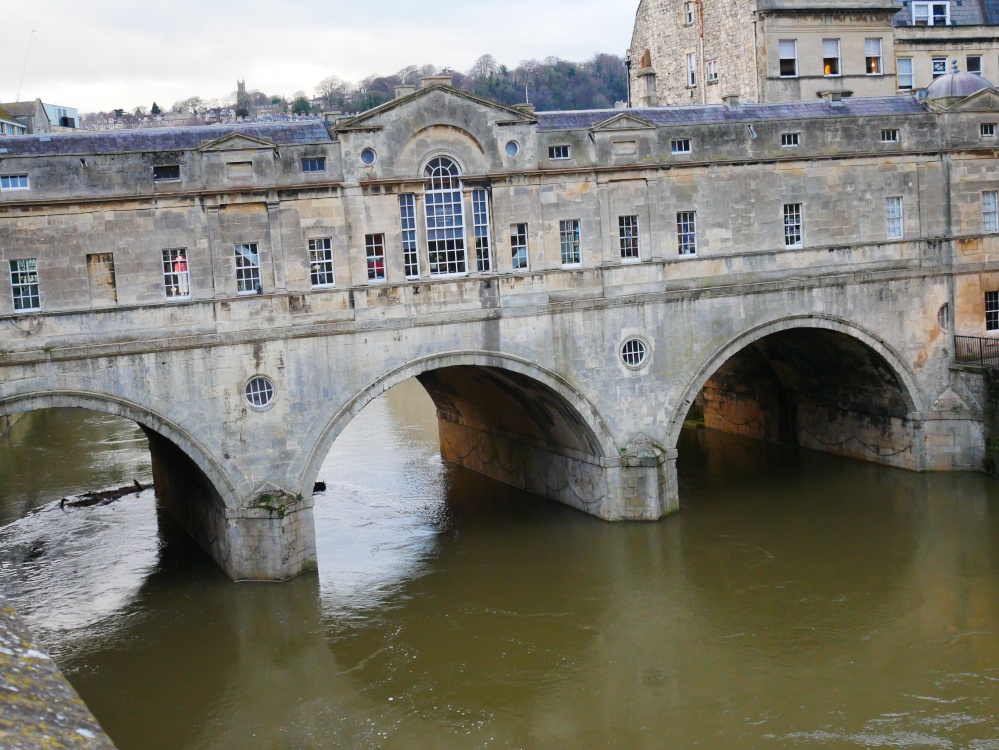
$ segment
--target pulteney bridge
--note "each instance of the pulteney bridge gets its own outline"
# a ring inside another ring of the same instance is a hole
[[[989,89],[942,112],[907,97],[580,113],[538,113],[482,101],[434,80],[369,113],[332,123],[259,124],[0,139],[0,416],[48,407],[82,407],[131,418],[150,436],[157,496],[233,578],[281,579],[315,563],[311,489],[333,440],[368,402],[404,379],[417,377],[436,403],[444,458],[608,520],[654,520],[678,509],[675,445],[692,404],[711,426],[915,470],[971,469],[983,465],[986,423],[983,377],[953,364],[953,334],[986,335],[999,324],[999,240],[990,211],[999,179],[993,150],[979,138],[979,121],[996,120],[998,96]]]

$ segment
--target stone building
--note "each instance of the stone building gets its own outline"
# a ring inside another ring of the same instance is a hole
[[[28,133],[47,133],[52,131],[52,124],[44,104],[39,98],[33,101],[25,102],[0,103],[0,108],[5,111],[26,127]]]
[[[915,470],[982,467],[989,428],[984,377],[955,363],[956,336],[999,337],[999,181],[995,145],[999,93],[988,87],[930,104],[905,96],[574,112],[536,112],[479,99],[437,78],[374,110],[327,125],[314,121],[0,138],[0,416],[51,406],[86,407],[134,418],[149,434],[158,497],[234,578],[283,578],[315,564],[311,491],[331,443],[363,406],[400,380],[417,376],[437,405],[443,457],[606,519],[654,520],[679,508],[676,462],[680,429],[695,400],[713,426]]]
[[[803,0],[640,0],[629,55],[631,63],[632,103],[641,106],[717,103],[730,94],[759,103],[804,100],[835,92],[843,96],[879,96],[925,88],[934,78],[948,72],[952,58],[964,69],[999,81],[999,4],[993,0],[942,0],[935,2],[917,0],[903,4],[888,0],[817,4]]]

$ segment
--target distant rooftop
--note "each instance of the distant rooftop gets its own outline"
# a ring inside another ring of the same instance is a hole
[[[539,130],[588,129],[617,115],[626,114],[660,126],[787,119],[805,119],[925,113],[930,109],[910,95],[885,97],[845,98],[836,103],[824,99],[768,104],[745,103],[732,107],[725,105],[700,105],[663,107],[643,109],[620,109],[540,112],[536,114]]]
[[[279,145],[318,143],[328,143],[331,139],[323,123],[319,119],[301,122],[251,123],[233,123],[218,125],[101,131],[78,131],[71,133],[58,133],[0,137],[0,149],[6,149],[7,156],[32,155],[99,154],[194,150],[203,144],[235,132],[272,141]]]

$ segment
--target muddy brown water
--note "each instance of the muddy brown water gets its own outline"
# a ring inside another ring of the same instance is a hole
[[[919,475],[694,429],[680,444],[681,514],[655,524],[608,524],[441,462],[432,405],[412,381],[368,406],[337,441],[320,476],[329,488],[315,503],[320,572],[282,584],[232,584],[156,507],[151,490],[105,506],[66,510],[57,501],[68,494],[150,480],[148,448],[139,430],[127,421],[74,409],[28,414],[0,443],[0,584],[122,750],[218,748],[746,748],[827,747],[999,748],[999,482],[976,474]]]

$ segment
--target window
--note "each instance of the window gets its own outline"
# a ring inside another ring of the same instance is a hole
[[[911,2],[910,7],[911,18],[913,26],[921,26],[948,25],[950,22],[950,12],[949,2]]]
[[[334,269],[331,238],[308,239],[310,267],[310,278],[312,287],[317,288],[335,286]]]
[[[779,40],[779,73],[781,77],[795,77],[798,75],[797,64],[797,44],[796,40]]]
[[[984,293],[985,301],[985,316],[986,330],[990,331],[995,330],[999,330],[999,292],[995,291],[990,291]]]
[[[372,148],[366,148],[361,151],[360,156],[361,162],[367,166],[373,165],[377,157],[376,153]]]
[[[994,233],[999,232],[999,192],[995,191],[983,191],[982,196],[983,224],[983,232],[990,233]]]
[[[966,58],[966,70],[967,72],[981,75],[982,69],[982,57],[979,55],[968,55]]]
[[[696,61],[694,52],[686,55],[687,83],[687,87],[696,87]]]
[[[796,203],[794,204],[784,204],[783,210],[784,216],[784,229],[785,247],[802,247],[802,204]]]
[[[899,143],[899,129],[882,129],[881,134],[881,143]]]
[[[245,387],[244,394],[246,400],[250,406],[261,409],[272,403],[275,395],[275,390],[273,382],[270,379],[263,376],[256,376],[249,381]]]
[[[902,197],[886,197],[887,239],[903,239],[903,233]]]
[[[696,214],[692,211],[686,211],[676,213],[678,248],[679,255],[695,255],[697,251],[696,230]]]
[[[325,157],[310,157],[302,159],[302,172],[305,173],[326,172],[326,161]]]
[[[6,175],[0,176],[0,190],[25,190],[29,189],[29,184],[28,175],[24,174],[20,175]]]
[[[838,76],[841,74],[840,67],[840,39],[823,39],[823,74],[826,76]]]
[[[869,38],[865,40],[866,56],[866,71],[867,75],[883,75],[882,62],[882,40],[879,38]]]
[[[180,179],[180,165],[161,165],[153,167],[153,177],[154,181],[174,181]]]
[[[647,344],[641,339],[635,338],[631,338],[624,343],[621,350],[621,357],[625,364],[630,368],[636,369],[642,366],[646,359],[647,355]]]
[[[429,188],[424,195],[427,230],[429,270],[431,275],[453,275],[467,272],[460,173],[457,164],[447,157],[439,157],[432,160],[425,169]]]
[[[577,266],[581,264],[580,240],[580,222],[577,218],[572,220],[562,220],[559,225],[560,233],[561,261],[563,266]]]
[[[385,274],[385,247],[384,234],[367,234],[365,238],[367,273],[367,277],[369,281],[384,281],[386,277]]]
[[[400,194],[399,199],[401,221],[404,271],[407,279],[418,278],[420,274],[419,256],[415,214],[415,194]]]
[[[491,261],[490,226],[487,190],[477,189],[472,192],[473,212],[473,220],[477,266],[478,272],[488,272],[492,270]]]
[[[525,222],[520,224],[511,225],[511,245],[512,265],[514,270],[526,270],[528,266],[528,226]]]
[[[36,259],[10,260],[10,268],[13,303],[14,312],[40,311],[40,301],[39,282]]]
[[[165,294],[168,299],[190,299],[190,275],[188,265],[187,249],[183,248],[177,249],[163,249],[162,256]]]
[[[689,1],[684,3],[684,21],[685,25],[692,25],[694,22],[694,3]]]
[[[932,78],[935,79],[947,73],[947,57],[932,57]]]
[[[913,63],[912,58],[898,58],[896,61],[897,77],[897,88],[900,90],[911,90],[914,86]]]
[[[707,71],[706,75],[707,83],[711,84],[718,82],[718,61],[716,59],[707,61],[706,65]]]
[[[988,138],[995,137],[996,133],[996,123],[992,122],[993,123],[980,123],[980,133],[981,137],[986,137]]]
[[[798,147],[800,143],[800,133],[796,132],[781,133],[781,147],[784,148]]]
[[[259,256],[256,243],[234,245],[235,255],[237,290],[237,294],[252,294],[261,293]]]
[[[639,236],[639,216],[619,216],[619,238],[621,257],[623,261],[636,261],[640,260]]]
[[[548,150],[550,160],[555,160],[570,159],[570,149],[569,145],[557,145],[555,146],[550,146]]]
[[[690,139],[675,139],[671,141],[671,150],[673,154],[677,154],[690,153]]]

